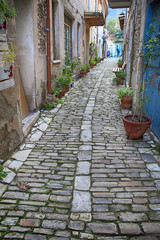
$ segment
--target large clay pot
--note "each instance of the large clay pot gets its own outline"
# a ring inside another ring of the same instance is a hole
[[[123,96],[121,99],[121,107],[125,109],[128,109],[132,107],[132,96]]]
[[[143,116],[143,120],[144,118],[145,122],[133,122],[127,119],[128,118],[132,118],[133,115],[131,114],[129,115],[127,115],[123,116],[123,121],[125,129],[129,139],[138,139],[142,137],[146,131],[150,126],[152,122],[152,119],[148,118],[150,117]]]

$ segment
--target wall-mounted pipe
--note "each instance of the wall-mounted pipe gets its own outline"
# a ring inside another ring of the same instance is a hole
[[[47,40],[47,82],[48,94],[52,93],[51,92],[51,57],[50,42],[50,0],[47,0],[47,19],[46,24]]]

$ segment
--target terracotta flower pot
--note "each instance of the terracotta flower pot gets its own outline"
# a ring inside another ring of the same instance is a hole
[[[90,65],[92,69],[95,65],[96,64],[90,64]]]
[[[83,76],[87,73],[83,70],[81,70],[80,73],[80,77],[85,77]]]
[[[129,139],[138,139],[142,137],[146,131],[150,126],[152,122],[152,119],[148,118],[150,117],[143,116],[143,118],[144,122],[135,122],[131,121],[131,120],[133,116],[132,114],[128,115],[123,116],[123,121],[125,129]]]
[[[121,79],[120,82],[117,82],[117,85],[123,85],[123,78],[121,77],[117,77]]]
[[[69,85],[66,85],[65,88],[65,92],[68,92],[69,90]]]
[[[132,96],[123,96],[121,99],[121,107],[125,109],[128,109],[132,107]]]

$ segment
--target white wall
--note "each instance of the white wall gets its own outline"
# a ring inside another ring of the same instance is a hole
[[[18,10],[16,16],[16,38],[18,49],[18,63],[20,71],[23,84],[24,85],[25,93],[30,111],[32,111],[36,108],[35,95],[35,83],[34,62],[34,52],[33,31],[33,24],[32,11],[32,7],[31,0],[15,0],[15,6]]]

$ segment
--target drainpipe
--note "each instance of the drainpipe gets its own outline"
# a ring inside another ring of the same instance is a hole
[[[50,0],[47,0],[47,19],[46,24],[47,40],[47,82],[48,94],[52,93],[51,92],[51,58],[50,43]]]

